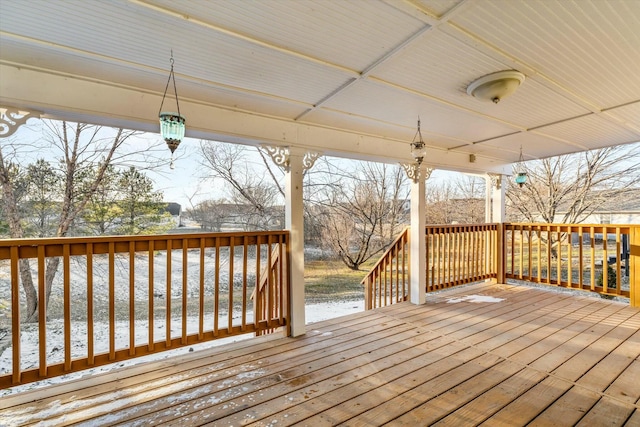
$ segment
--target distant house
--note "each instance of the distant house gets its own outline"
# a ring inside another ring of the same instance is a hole
[[[606,199],[604,203],[596,209],[586,218],[580,223],[589,224],[640,224],[640,188],[632,188],[626,190],[615,197]],[[565,213],[560,209],[555,218],[561,218]]]
[[[183,227],[181,206],[180,204],[173,202],[169,202],[166,206],[166,211],[170,213],[172,217],[175,221],[175,225],[178,227]]]

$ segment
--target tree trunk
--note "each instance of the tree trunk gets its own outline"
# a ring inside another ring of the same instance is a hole
[[[26,300],[26,308],[23,319],[23,322],[30,323],[37,322],[38,318],[38,297],[31,273],[30,260],[28,259],[21,259],[19,262],[20,277]]]
[[[52,284],[57,272],[60,260],[60,257],[53,257],[48,259],[46,266],[45,280],[46,306],[48,306],[51,293],[52,289]]]
[[[17,207],[17,202],[12,181],[9,172],[9,165],[6,163],[0,149],[0,185],[2,192],[4,202],[2,209],[6,215],[9,226],[10,234],[11,238],[22,238],[24,234]],[[19,262],[20,277],[25,294],[26,300],[26,305],[25,322],[33,322],[37,320],[37,295],[31,274],[30,263],[28,259],[21,259]]]

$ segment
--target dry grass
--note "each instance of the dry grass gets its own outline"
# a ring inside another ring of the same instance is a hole
[[[368,264],[359,271],[354,271],[347,268],[341,261],[314,260],[306,263],[305,268],[305,276],[306,298],[307,303],[315,303],[331,301],[357,300],[364,298],[364,287],[360,283],[369,270],[373,263]]]

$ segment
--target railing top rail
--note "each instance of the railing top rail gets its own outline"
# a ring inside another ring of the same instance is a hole
[[[614,229],[618,228],[623,229],[629,229],[640,228],[640,224],[596,224],[574,223],[506,223],[504,224],[507,228],[511,227],[534,228],[555,228],[559,227],[564,228],[570,227],[573,228],[587,228],[604,229],[602,228],[610,229]]]
[[[500,224],[494,223],[479,223],[477,224],[456,224],[434,225],[427,225],[425,228],[425,233],[428,235],[436,233],[454,233],[458,232],[479,231],[486,231],[497,230]]]
[[[39,248],[43,248],[45,256],[50,257],[61,256],[64,252],[64,248],[69,248],[70,255],[86,255],[88,246],[92,246],[92,254],[121,253],[131,252],[131,244],[134,252],[141,252],[150,250],[183,249],[196,249],[201,247],[204,241],[204,247],[221,247],[241,245],[245,243],[252,245],[257,244],[276,243],[281,240],[287,245],[290,234],[286,229],[276,231],[237,232],[223,233],[204,233],[153,235],[82,237],[68,237],[33,239],[14,239],[0,240],[0,260],[12,258],[11,251],[17,248],[19,258],[35,258],[39,256]],[[271,241],[273,237],[277,241]]]
[[[424,227],[427,228],[444,228],[467,227],[490,226],[497,226],[500,224],[498,223],[461,223],[459,224],[428,224]]]
[[[65,237],[24,238],[12,239],[0,239],[0,246],[18,246],[41,245],[87,243],[100,243],[119,242],[142,241],[149,241],[182,240],[187,239],[210,238],[216,237],[221,238],[233,237],[256,236],[283,235],[289,234],[289,230],[271,230],[267,231],[218,232],[171,234],[147,235],[121,235],[99,236]]]
[[[410,226],[406,226],[398,235],[395,239],[389,246],[382,256],[380,257],[378,262],[370,269],[360,283],[365,284],[368,277],[373,274],[381,260],[385,259],[391,252],[401,239],[406,236],[410,229]]]

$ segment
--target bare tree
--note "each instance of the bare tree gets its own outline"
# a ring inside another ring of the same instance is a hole
[[[426,183],[426,224],[479,223],[484,222],[485,216],[484,190],[485,188],[484,179],[474,176],[460,174],[455,178],[439,181],[431,179]]]
[[[407,220],[406,202],[408,195],[405,175],[400,167],[362,162],[354,169],[354,162],[347,163],[323,158],[317,162],[312,171],[305,171],[305,229],[309,236],[313,235],[321,239],[318,243],[328,248],[350,268],[355,269],[387,247],[399,231],[399,226]],[[245,206],[245,222],[252,228],[282,226],[283,211],[278,204],[284,195],[281,183],[283,172],[268,159],[262,151],[256,149],[258,156],[252,156],[259,161],[252,162],[251,149],[241,146],[205,141],[201,141],[202,165],[210,170],[210,177],[223,180],[230,191],[227,195],[232,205]],[[223,213],[210,204],[200,203],[193,213],[209,223],[214,223],[209,216]],[[210,215],[203,212],[203,208],[210,210]]]
[[[38,141],[20,142],[16,139],[10,144],[0,146],[0,185],[2,186],[3,200],[2,210],[8,219],[11,238],[26,237],[18,207],[14,182],[10,173],[11,163],[2,152],[6,151],[13,159],[19,158],[20,149],[50,147],[57,153],[57,161],[54,165],[58,170],[61,177],[61,198],[54,235],[58,237],[68,236],[74,222],[84,210],[91,197],[97,190],[103,180],[108,167],[126,159],[132,153],[118,154],[123,145],[135,132],[121,129],[113,130],[87,124],[50,121],[44,121],[44,138]],[[20,261],[20,277],[26,298],[25,322],[37,321],[38,309],[38,300],[29,261],[25,259]],[[45,307],[49,300],[53,282],[57,272],[60,260],[56,256],[47,260],[45,271]],[[89,180],[88,171],[99,165]]]
[[[197,204],[189,209],[187,214],[190,219],[198,223],[203,230],[217,232],[221,231],[224,224],[229,222],[232,214],[230,210],[230,205],[225,199],[220,199],[216,200],[206,200]]]
[[[508,206],[511,217],[523,219],[530,222],[539,222],[580,223],[607,202],[611,202],[624,195],[627,189],[640,183],[640,143],[606,148],[575,154],[566,155],[524,163],[523,167],[528,176],[528,181],[522,188],[510,181],[507,192]]]
[[[408,195],[405,175],[400,167],[382,164],[362,163],[352,172],[338,171],[325,161],[326,173],[332,177],[343,176],[342,182],[326,186],[323,199],[318,202],[323,206],[322,223],[323,244],[352,270],[358,270],[362,264],[385,250],[396,236],[401,225],[406,223],[407,219],[406,203]]]
[[[283,195],[283,191],[279,181],[283,176],[282,171],[272,165],[263,157],[261,163],[252,163],[247,148],[242,146],[209,141],[201,141],[202,165],[210,171],[210,178],[220,179],[227,184],[228,197],[231,202],[237,206],[244,207],[242,215],[244,227],[269,229],[274,228],[280,228],[283,223],[283,211],[275,208]]]

